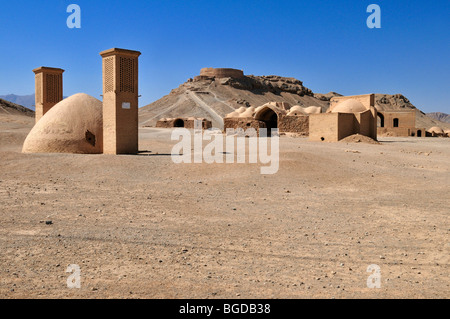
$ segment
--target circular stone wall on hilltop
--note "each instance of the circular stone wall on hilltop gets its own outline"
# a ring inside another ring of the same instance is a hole
[[[229,77],[236,78],[240,78],[244,77],[244,72],[241,70],[234,69],[230,68],[202,68],[200,72],[200,76],[212,77],[221,78],[225,78]]]

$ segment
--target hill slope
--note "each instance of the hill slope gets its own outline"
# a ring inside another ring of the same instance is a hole
[[[34,111],[20,105],[4,100],[0,98],[0,114],[3,115],[21,115],[30,117],[34,117]]]
[[[9,95],[4,95],[0,96],[0,100],[1,99],[20,105],[32,110],[34,110],[35,98],[35,94],[27,95],[23,95],[7,94]]]
[[[35,122],[34,112],[22,106],[0,99],[0,144],[5,147],[9,148],[10,146],[17,150],[17,145],[21,145]]]

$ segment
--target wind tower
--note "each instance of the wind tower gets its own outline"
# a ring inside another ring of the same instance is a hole
[[[100,53],[103,63],[103,149],[104,154],[137,154],[138,150],[138,58],[141,53],[137,51],[113,48]]]
[[[35,114],[36,124],[52,107],[63,99],[63,75],[64,69],[45,67],[41,67],[33,70],[35,74]]]

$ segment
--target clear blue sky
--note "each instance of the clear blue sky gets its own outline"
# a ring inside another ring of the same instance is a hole
[[[108,0],[18,0],[0,2],[0,95],[11,93],[22,95],[34,93],[34,75],[31,70],[40,66],[60,67],[66,70],[64,77],[64,96],[82,92],[101,98],[101,59],[98,52],[115,47],[142,51],[140,59],[140,106],[145,105],[164,96],[189,78],[198,75],[201,67],[229,67],[243,69],[246,74],[263,75],[272,74],[297,78],[314,92],[324,93],[335,91],[345,95],[372,93],[402,93],[424,112],[439,111],[450,113],[450,1],[386,0],[279,1],[252,0],[130,1]],[[81,7],[82,29],[70,29],[66,26],[67,6],[73,2]],[[382,29],[368,29],[366,7],[372,3],[381,5]]]

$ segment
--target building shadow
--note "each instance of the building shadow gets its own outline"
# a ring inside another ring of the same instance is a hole
[[[183,155],[175,154],[173,155],[169,153],[152,153],[152,151],[144,150],[146,151],[138,151],[137,156],[170,156],[181,156]]]

